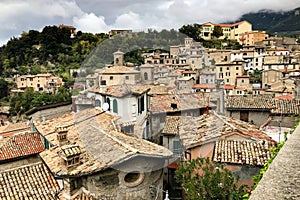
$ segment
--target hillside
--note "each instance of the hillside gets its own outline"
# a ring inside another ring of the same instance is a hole
[[[254,13],[249,13],[242,16],[238,21],[242,20],[246,20],[253,24],[253,30],[265,30],[272,33],[279,32],[277,33],[284,32],[300,32],[300,7],[293,10],[284,12],[276,12],[269,10],[262,10],[258,12]]]

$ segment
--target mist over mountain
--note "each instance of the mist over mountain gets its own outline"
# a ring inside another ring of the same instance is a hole
[[[281,33],[300,32],[300,7],[299,7],[293,10],[282,12],[275,12],[271,10],[262,10],[258,12],[251,13],[245,14],[238,20],[236,21],[246,20],[253,24],[253,30],[265,30],[271,33],[277,33],[275,32]]]

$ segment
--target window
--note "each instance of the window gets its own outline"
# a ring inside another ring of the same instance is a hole
[[[239,70],[239,67],[236,67],[236,70]]]
[[[227,70],[229,70],[229,67],[227,67]]]
[[[24,81],[24,78],[21,78],[21,81]]]
[[[30,81],[33,81],[33,78],[29,78]]]
[[[148,73],[146,71],[144,74],[144,80],[148,80]]]
[[[182,146],[180,141],[173,141],[173,154],[176,156],[180,156],[182,151]]]
[[[226,76],[230,76],[230,72],[226,72]]]
[[[145,110],[145,106],[144,102],[145,100],[144,95],[138,99],[138,113],[140,114]]]
[[[222,67],[220,67],[220,71],[222,71]]]
[[[244,79],[242,79],[241,82],[244,83]]]
[[[106,98],[106,102],[107,102],[109,106],[108,110],[110,110],[110,106],[111,108],[110,103],[110,99],[108,98]]]
[[[226,79],[226,82],[229,83],[231,81],[228,79]]]
[[[113,112],[117,114],[118,114],[118,104],[116,99],[114,99],[113,102]]]
[[[129,76],[125,76],[125,79],[128,80],[129,80]]]
[[[98,100],[95,100],[95,107],[100,107],[101,105],[100,100],[96,99]]]
[[[106,80],[101,80],[100,85],[106,85]]]
[[[113,80],[113,76],[110,76],[110,80]]]

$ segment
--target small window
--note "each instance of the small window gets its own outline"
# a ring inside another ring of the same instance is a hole
[[[144,74],[144,80],[148,80],[148,73],[146,71]]]
[[[118,104],[116,99],[114,99],[113,102],[113,112],[117,114],[118,114]]]
[[[110,76],[110,80],[113,80],[113,76]]]
[[[239,67],[236,67],[236,70],[239,70]]]
[[[125,76],[125,79],[128,80],[129,80],[129,76]]]

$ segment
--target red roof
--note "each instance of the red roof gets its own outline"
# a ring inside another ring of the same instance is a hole
[[[194,84],[192,88],[195,89],[212,89],[216,88],[216,84],[195,84],[195,86]]]
[[[8,138],[1,139],[4,140],[8,140],[3,143],[5,144],[0,145],[0,161],[26,156],[36,154],[41,152],[44,151],[44,145],[38,133],[36,133],[30,132],[32,133],[27,133],[15,135]]]
[[[293,99],[293,97],[294,99],[293,94],[288,94],[284,95],[281,95],[274,98],[275,99]]]
[[[178,164],[174,162],[174,163],[169,164],[167,167],[170,169],[178,169],[179,167],[179,165]]]
[[[236,87],[233,85],[227,84],[222,87],[225,89],[234,89]]]

